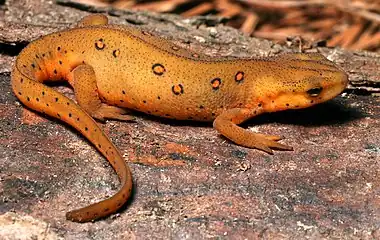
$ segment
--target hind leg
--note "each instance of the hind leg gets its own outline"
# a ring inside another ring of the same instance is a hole
[[[68,81],[73,85],[75,96],[79,105],[88,113],[94,118],[98,120],[103,121],[106,119],[113,119],[125,121],[129,121],[134,119],[134,116],[125,115],[127,112],[127,110],[117,107],[106,104],[101,102],[97,89],[96,78],[95,73],[92,67],[86,64],[82,64],[75,68],[72,73],[72,80]]]
[[[108,19],[105,15],[101,14],[93,14],[86,16],[80,20],[77,24],[77,27],[93,26],[98,25],[107,25],[108,23]]]

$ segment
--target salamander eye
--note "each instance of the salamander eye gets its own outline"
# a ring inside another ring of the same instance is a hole
[[[316,97],[322,92],[323,88],[321,87],[315,87],[317,88],[312,88],[307,91],[307,94],[311,96],[312,97]]]

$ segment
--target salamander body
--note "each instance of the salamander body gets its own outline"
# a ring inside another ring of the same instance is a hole
[[[75,28],[47,35],[29,44],[18,56],[12,72],[12,88],[15,94],[22,103],[30,108],[62,120],[74,127],[82,134],[105,156],[117,173],[122,183],[121,189],[112,197],[84,208],[68,212],[67,219],[78,222],[86,222],[106,216],[117,211],[129,198],[132,186],[132,178],[131,173],[120,153],[98,125],[94,119],[101,120],[107,119],[130,120],[134,118],[127,115],[125,109],[131,109],[162,117],[181,120],[212,121],[214,127],[217,131],[237,144],[251,148],[256,148],[272,154],[272,149],[285,150],[292,150],[291,147],[279,143],[280,137],[254,133],[237,126],[243,122],[262,113],[305,108],[326,101],[340,94],[345,88],[348,82],[347,75],[334,64],[319,54],[288,54],[270,58],[250,59],[235,59],[213,58],[181,48],[172,43],[137,29],[108,24],[108,19],[101,15],[91,15],[83,19]],[[44,82],[66,80],[73,87],[77,103],[45,85]]]

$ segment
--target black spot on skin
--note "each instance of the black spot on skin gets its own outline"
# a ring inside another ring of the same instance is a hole
[[[262,103],[260,103],[259,102],[258,107],[261,107],[262,105]]]
[[[54,74],[57,74],[57,70],[55,68],[54,70]]]
[[[61,37],[61,34],[58,34],[59,37]]]
[[[46,55],[47,54],[42,54],[42,57],[45,57]]]
[[[221,84],[222,83],[220,78],[213,78],[215,79],[211,80],[211,83],[213,90],[218,90]]]
[[[163,75],[166,70],[164,66],[162,64],[158,63],[154,64],[152,67],[153,73],[159,76]]]
[[[124,102],[124,100],[120,100],[120,102]]]
[[[156,98],[160,100],[162,98],[159,96]]]
[[[113,51],[113,55],[115,58],[119,56],[120,54],[120,50],[118,49]]]
[[[27,101],[30,101],[30,99],[31,98],[27,97]]]
[[[35,64],[33,63],[31,64],[32,68],[35,68]]]
[[[146,100],[143,100],[143,103],[146,104],[147,103]]]
[[[39,102],[39,98],[36,98],[36,101]]]
[[[88,127],[85,127],[85,131],[88,131]]]
[[[215,116],[217,114],[213,113],[212,112],[212,116]]]
[[[172,87],[172,91],[175,95],[179,95],[184,93],[184,90],[182,84],[177,84],[179,85],[173,85]]]
[[[97,50],[103,50],[105,47],[106,46],[103,40],[104,39],[100,39],[95,42],[95,46]]]
[[[61,117],[59,113],[57,113],[57,116],[60,118]]]
[[[20,95],[22,95],[22,93],[20,92],[17,93]]]
[[[204,106],[202,105],[199,106],[200,109],[204,109]]]
[[[244,72],[240,71],[236,73],[235,77],[235,81],[241,83],[244,79]]]
[[[59,59],[59,64],[62,65],[62,61],[60,60]]]
[[[61,47],[57,47],[57,50],[60,51],[61,49]]]
[[[70,105],[70,103],[68,102],[65,104]]]
[[[20,81],[20,83],[23,83],[23,78],[21,78]]]
[[[69,115],[70,119],[72,116],[72,114],[70,112]]]
[[[80,118],[75,119],[78,121],[80,121]]]
[[[45,95],[45,92],[43,90],[42,95]]]
[[[310,102],[311,104],[314,103],[314,100],[311,100]]]
[[[49,107],[49,104],[47,102],[46,106]]]
[[[65,50],[64,53],[67,54],[67,50]]]
[[[98,147],[101,148],[101,144],[98,144]]]
[[[55,100],[57,103],[59,99],[57,98],[55,98]]]
[[[127,93],[123,90],[122,89],[122,94],[126,94]]]
[[[290,104],[286,103],[286,106],[289,107],[289,105]]]

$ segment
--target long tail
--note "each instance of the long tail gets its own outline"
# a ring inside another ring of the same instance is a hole
[[[62,94],[47,86],[34,76],[32,68],[37,68],[30,60],[30,54],[25,54],[25,49],[17,59],[14,68],[12,72],[11,81],[13,92],[21,102],[29,108],[46,114],[59,119],[69,124],[83,134],[107,159],[117,173],[122,185],[121,189],[113,196],[110,198],[77,210],[71,211],[66,214],[66,219],[76,222],[86,222],[107,216],[117,211],[128,199],[131,194],[132,186],[132,178],[131,171],[118,150],[112,143],[109,138],[102,130],[92,117],[87,114],[79,105]],[[47,69],[41,69],[46,73],[51,70]]]

